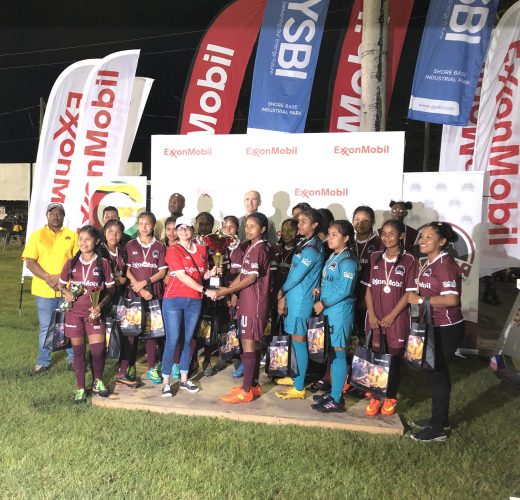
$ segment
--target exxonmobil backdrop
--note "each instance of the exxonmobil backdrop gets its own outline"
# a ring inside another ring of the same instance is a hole
[[[354,0],[351,11],[349,24],[344,37],[337,65],[329,112],[329,132],[354,132],[360,130],[361,86],[361,52],[363,13],[363,0]],[[389,106],[402,49],[413,5],[413,0],[402,0],[398,2],[389,2],[388,50],[387,54],[387,111]]]
[[[481,271],[483,275],[502,269],[520,266],[520,249],[518,231],[520,223],[519,207],[520,191],[519,169],[520,157],[520,116],[518,111],[520,107],[520,2],[517,2],[505,13],[494,31],[487,57],[481,93],[476,136],[474,170],[487,171],[484,194],[485,232]]]
[[[225,7],[212,23],[203,38],[193,62],[191,73],[186,85],[179,131],[180,134],[206,133],[217,134],[227,134],[231,130],[237,102],[245,71],[257,38],[266,4],[266,0],[235,0]]]

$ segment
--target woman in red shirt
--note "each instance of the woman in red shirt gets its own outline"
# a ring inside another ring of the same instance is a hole
[[[188,379],[188,374],[190,358],[190,344],[200,315],[203,295],[211,299],[215,299],[216,291],[206,289],[202,284],[203,279],[209,279],[214,270],[210,272],[208,268],[207,248],[193,241],[193,224],[188,217],[179,217],[176,222],[178,242],[167,249],[166,256],[170,277],[163,298],[162,309],[166,332],[166,338],[162,366],[162,377],[163,381],[162,392],[162,397],[172,397],[170,382],[174,352],[180,334],[184,329],[184,339],[180,362],[180,389],[193,393],[199,392],[199,388]],[[181,328],[183,321],[185,329]]]
[[[454,259],[445,251],[449,244],[457,241],[458,237],[449,224],[442,222],[432,222],[421,229],[419,240],[419,249],[429,258],[420,267],[418,281],[418,294],[408,293],[408,303],[422,305],[426,302],[430,303],[434,328],[435,346],[435,369],[428,372],[432,393],[432,415],[430,419],[422,419],[414,422],[414,426],[422,429],[418,432],[412,435],[412,439],[425,442],[434,441],[445,441],[447,437],[446,432],[449,428],[449,404],[451,389],[449,365],[464,335],[464,321],[461,310],[461,271]]]

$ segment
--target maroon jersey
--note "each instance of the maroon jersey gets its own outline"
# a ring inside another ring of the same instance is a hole
[[[243,257],[240,278],[241,280],[252,274],[256,274],[257,278],[256,282],[240,291],[238,303],[238,311],[240,315],[263,318],[267,317],[269,306],[270,274],[270,254],[269,245],[265,240],[261,240],[247,247]]]
[[[405,251],[398,259],[386,259],[385,251],[375,251],[370,258],[369,280],[363,284],[370,287],[374,309],[377,317],[381,319],[391,312],[406,292],[417,290],[416,279],[418,271],[418,266],[416,258]],[[410,329],[410,309],[408,307],[399,314],[391,326],[383,330],[390,348],[404,348]],[[370,328],[367,314],[365,326],[367,332]]]
[[[202,294],[183,283],[174,274],[179,271],[184,271],[186,275],[194,279],[197,283],[202,284],[203,277],[208,269],[208,265],[207,248],[200,244],[194,243],[195,250],[191,253],[178,243],[167,248],[166,257],[166,261],[168,265],[170,276],[168,284],[165,291],[164,298],[171,298],[178,297],[202,300]]]
[[[105,280],[101,285],[97,284],[100,271],[98,265],[98,257],[94,256],[90,262],[85,262],[80,256],[71,271],[71,266],[73,259],[69,259],[65,264],[62,270],[60,278],[60,283],[65,284],[70,283],[69,287],[75,284],[82,284],[86,289],[86,293],[78,297],[73,303],[71,311],[79,315],[90,315],[89,309],[92,305],[91,294],[94,290],[107,288],[113,286],[115,282],[110,263],[104,258],[101,259]]]
[[[165,269],[168,267],[165,260],[165,254],[166,248],[162,243],[153,238],[151,244],[143,245],[138,237],[127,243],[125,248],[127,257],[127,265],[136,280],[141,281],[148,279],[155,274],[161,269]],[[163,284],[162,280],[152,284],[152,292],[155,298],[162,298]],[[129,294],[131,298],[138,296],[133,291],[129,285],[128,287]]]
[[[420,269],[418,284],[420,295],[424,297],[453,294],[460,296],[462,280],[460,268],[453,259],[444,251],[431,263],[426,262]],[[463,321],[463,318],[460,305],[451,307],[431,306],[433,322],[434,326],[445,326],[457,323]]]

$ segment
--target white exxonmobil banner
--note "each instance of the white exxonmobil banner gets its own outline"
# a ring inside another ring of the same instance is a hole
[[[72,165],[72,159],[77,147],[77,133],[80,120],[80,109],[83,103],[83,94],[85,85],[91,72],[99,60],[93,59],[76,62],[68,67],[60,74],[53,87],[49,96],[42,126],[39,144],[28,218],[27,231],[28,235],[47,223],[46,208],[51,201],[66,204],[73,195],[70,189],[70,183],[76,174],[75,165]]]
[[[186,197],[185,215],[192,217],[202,211],[210,211],[218,221],[225,215],[243,216],[244,212],[243,195],[250,190],[258,190],[263,198],[259,209],[275,223],[276,229],[280,229],[281,224],[291,213],[291,207],[300,202],[306,202],[317,208],[329,208],[337,218],[351,219],[353,210],[359,205],[371,205],[376,211],[378,228],[390,199],[401,199],[404,132],[376,132],[372,133],[333,133],[220,135],[152,136],[151,209],[159,219],[168,215],[168,201],[171,193],[178,192]]]
[[[520,220],[518,203],[520,198],[519,166],[520,160],[520,87],[520,2],[516,2],[503,16],[493,34],[488,52],[481,93],[476,137],[474,169],[487,172],[484,194],[484,216],[485,234],[481,270],[482,275],[506,268],[520,266],[520,247],[518,235]]]
[[[66,223],[70,229],[76,230],[89,221],[89,186],[88,181],[90,177],[118,175],[122,157],[135,75],[140,50],[129,50],[114,53],[102,59],[96,66],[90,75],[86,85],[85,96],[81,109],[82,119],[78,128],[76,149],[73,159],[74,177],[70,185],[71,192],[75,195],[71,199],[66,201]]]

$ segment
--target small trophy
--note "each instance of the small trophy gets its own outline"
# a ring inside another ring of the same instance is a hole
[[[98,304],[101,291],[99,288],[95,288],[91,293],[90,295],[92,306],[92,307],[96,308]],[[100,321],[100,317],[98,314],[97,316],[92,313],[89,316],[89,322],[93,325],[99,325]]]
[[[210,286],[217,288],[221,286],[222,264],[222,252],[234,241],[235,237],[225,234],[219,227],[215,232],[203,237],[204,242],[210,249],[214,251],[214,257],[213,255],[214,264],[217,269],[217,275],[210,278]]]
[[[82,295],[86,292],[86,290],[83,284],[72,284],[71,288],[69,289],[69,293],[73,296],[74,300],[72,301],[65,300],[61,303],[60,308],[63,311],[70,311],[72,308],[73,303],[75,299]]]

